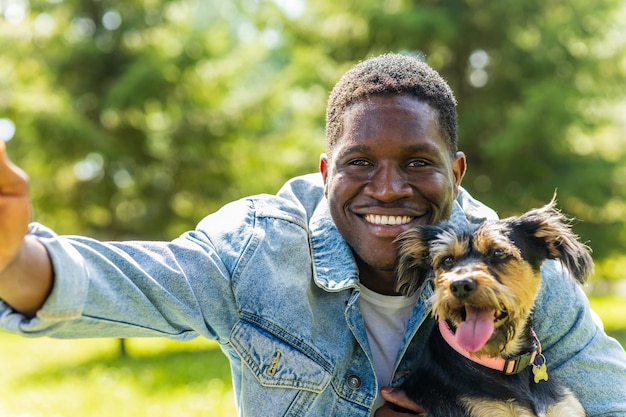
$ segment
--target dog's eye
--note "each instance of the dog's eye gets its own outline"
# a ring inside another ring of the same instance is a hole
[[[446,256],[441,260],[440,265],[442,268],[447,269],[452,267],[454,263],[454,257],[452,256]]]
[[[501,249],[495,249],[493,253],[493,258],[497,259],[498,260],[506,260],[509,256],[509,255],[505,250]]]

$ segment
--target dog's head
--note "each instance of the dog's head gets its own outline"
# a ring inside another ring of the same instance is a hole
[[[569,271],[572,277],[582,283],[592,273],[593,265],[589,248],[580,242],[577,236],[573,233],[567,220],[556,208],[554,200],[546,206],[532,210],[520,216],[461,227],[446,222],[436,225],[419,226],[400,235],[397,239],[399,246],[399,258],[396,288],[404,294],[410,294],[419,289],[431,269],[435,272],[435,288],[432,300],[434,313],[441,320],[446,320],[456,332],[457,341],[468,350],[482,355],[497,356],[506,351],[513,351],[518,347],[510,342],[521,339],[518,331],[525,325],[532,311],[541,281],[540,267],[545,259],[558,259]]]

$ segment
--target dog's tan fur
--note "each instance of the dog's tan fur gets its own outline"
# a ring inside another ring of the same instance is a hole
[[[469,414],[473,417],[537,417],[536,414],[525,408],[521,407],[512,400],[504,402],[466,397],[461,400],[467,408]],[[586,416],[585,411],[580,403],[570,390],[566,389],[568,394],[561,402],[549,408],[544,417],[569,417]]]

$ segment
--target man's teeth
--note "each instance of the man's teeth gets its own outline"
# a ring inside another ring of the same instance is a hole
[[[364,215],[366,221],[373,224],[382,225],[401,225],[405,224],[410,223],[413,217],[409,216],[399,216],[377,215],[370,215]]]

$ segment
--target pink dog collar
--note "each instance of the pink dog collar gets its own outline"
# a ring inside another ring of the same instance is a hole
[[[534,339],[536,348],[531,352],[509,359],[501,357],[476,356],[471,352],[463,348],[456,342],[455,335],[445,320],[438,320],[439,331],[444,339],[456,352],[476,363],[481,365],[501,372],[507,375],[517,374],[532,364],[537,356],[541,351],[541,347],[538,339],[533,329],[531,330],[533,339]]]

